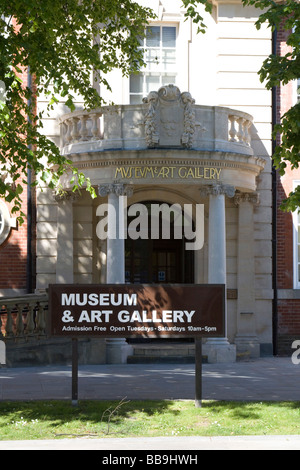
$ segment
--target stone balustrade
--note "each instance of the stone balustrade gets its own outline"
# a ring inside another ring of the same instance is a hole
[[[78,111],[67,115],[60,120],[61,140],[61,146],[64,146],[73,143],[81,142],[103,140],[103,130],[101,120],[103,116],[103,110],[95,110],[91,112],[82,111]]]
[[[170,115],[163,119],[160,115],[156,116],[146,99],[143,105],[127,105],[106,107],[89,111],[80,110],[64,115],[59,119],[61,140],[60,144],[62,155],[73,156],[109,150],[144,150],[150,147],[155,148],[185,148],[203,151],[222,151],[242,154],[248,156],[254,155],[251,146],[251,128],[254,120],[250,114],[224,107],[204,106],[192,104],[188,110],[181,106],[183,115],[181,124],[179,117]]]
[[[251,137],[249,132],[250,126],[251,128],[252,123],[251,119],[247,118],[245,114],[240,112],[235,112],[235,114],[229,114],[228,119],[230,124],[228,133],[230,142],[237,142],[245,145],[250,147],[251,143]]]
[[[48,308],[48,297],[45,295],[35,295],[32,294],[23,296],[11,298],[0,298],[0,339],[5,341],[28,340],[34,338],[38,338],[46,336],[46,316]]]

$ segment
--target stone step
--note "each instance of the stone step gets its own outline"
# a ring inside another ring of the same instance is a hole
[[[194,343],[171,343],[138,343],[132,345],[134,351],[134,355],[141,356],[145,355],[162,356],[170,356],[174,355],[176,356],[180,355],[185,356],[194,356],[195,352],[195,347]]]
[[[133,354],[128,357],[127,362],[131,364],[140,363],[186,363],[195,363],[195,347],[194,343],[160,343],[156,344],[146,343],[144,344],[133,344]]]
[[[128,356],[127,361],[128,364],[194,364],[195,362],[195,358],[191,356],[149,356],[151,355],[140,356],[130,355],[132,356]]]

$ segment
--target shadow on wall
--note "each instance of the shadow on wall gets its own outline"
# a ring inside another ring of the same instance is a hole
[[[27,238],[22,227],[21,233],[16,232],[11,234],[9,238],[0,247],[0,296],[3,290],[8,290],[25,291],[27,284],[27,273],[26,269],[27,265]]]

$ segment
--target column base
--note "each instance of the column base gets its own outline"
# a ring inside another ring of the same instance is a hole
[[[125,339],[121,338],[122,339],[106,339],[106,364],[126,364],[128,356],[132,354],[133,348],[126,343]]]
[[[214,339],[209,339],[203,346],[203,355],[207,356],[208,363],[232,363],[236,362],[236,346],[228,342],[227,338],[216,338]]]
[[[244,354],[248,354],[250,358],[259,358],[260,356],[260,344],[256,335],[247,334],[243,335],[239,334],[235,337],[235,342],[237,350],[237,353]]]

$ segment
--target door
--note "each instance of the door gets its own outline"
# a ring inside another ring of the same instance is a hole
[[[194,284],[194,252],[185,250],[186,239],[174,239],[174,235],[167,240],[162,238],[151,240],[149,235],[148,239],[139,239],[134,240],[129,238],[125,240],[125,282],[136,284],[178,284],[183,283],[190,284]],[[165,342],[172,341],[168,339],[134,339],[132,338],[127,340],[130,343],[142,343]],[[150,228],[151,221],[149,219],[149,234],[151,233]],[[183,341],[192,342],[191,338]],[[130,218],[127,222],[130,223]]]
[[[154,283],[165,284],[172,283],[194,283],[194,252],[185,250],[186,241],[183,237],[179,239],[174,237],[174,229],[172,220],[171,219],[170,235],[169,239],[162,238],[162,225],[161,220],[158,222],[160,227],[159,238],[151,240],[151,216],[150,203],[144,203],[148,208],[148,235],[147,239],[138,238],[135,240],[128,237],[125,243],[125,282],[136,284],[149,284]],[[128,225],[131,221],[130,216],[128,218]]]

